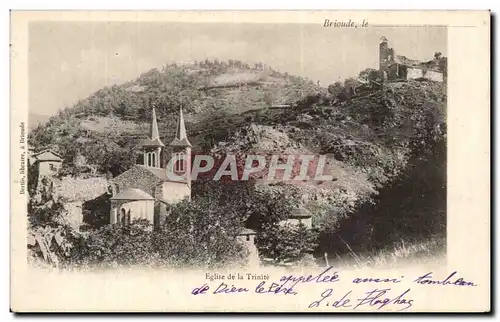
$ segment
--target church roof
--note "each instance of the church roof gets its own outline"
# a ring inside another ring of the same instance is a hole
[[[157,177],[158,179],[163,180],[167,180],[166,169],[161,168],[151,167],[143,165],[136,165],[148,171]]]
[[[169,144],[172,146],[184,147],[191,146],[191,144],[186,137],[180,140],[176,138]]]
[[[155,200],[152,196],[145,192],[139,189],[133,188],[129,188],[119,193],[111,198],[111,200]]]
[[[143,165],[135,165],[137,166],[148,171],[162,181],[176,182],[179,183],[185,183],[185,181],[174,181],[169,178],[168,178],[166,169],[162,168],[151,167]]]
[[[163,147],[164,145],[160,139],[158,138],[156,138],[152,140],[150,139],[144,139],[141,143],[142,146],[145,147]]]

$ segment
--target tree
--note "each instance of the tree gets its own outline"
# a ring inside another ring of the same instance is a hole
[[[338,81],[333,84],[328,86],[328,91],[332,96],[336,97],[342,92],[343,88],[343,86],[341,82]]]
[[[349,78],[345,79],[344,84],[344,88],[353,88],[360,85],[360,83],[357,79],[350,77],[352,78]]]
[[[364,82],[377,81],[377,80],[379,77],[379,72],[376,70],[371,68],[367,68],[359,73],[358,78],[358,79],[363,81]]]
[[[183,267],[189,266],[198,267],[219,267],[244,261],[247,255],[244,246],[236,239],[242,227],[242,217],[229,207],[220,207],[219,201],[212,198],[202,197],[192,201],[185,201],[171,207],[170,212],[163,226],[154,234],[154,244],[162,260],[169,265]]]
[[[317,246],[317,234],[303,225],[287,224],[273,224],[258,235],[257,242],[260,256],[264,258],[269,258],[276,264],[280,264],[300,261],[306,256],[312,253]]]
[[[130,225],[126,226],[112,225],[107,225],[97,230],[92,231],[90,234],[79,247],[78,251],[79,257],[76,262],[80,265],[94,267],[110,267],[136,265],[142,266],[159,264],[159,256],[152,241],[152,227],[148,220],[142,219],[137,219],[132,221]]]
[[[267,107],[268,107],[272,106],[273,102],[273,97],[271,93],[269,92],[265,92],[263,96],[263,100]]]

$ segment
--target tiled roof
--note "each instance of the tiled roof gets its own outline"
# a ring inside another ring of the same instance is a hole
[[[46,149],[32,155],[31,157],[34,158],[39,161],[63,161],[62,156],[52,150]]]
[[[176,182],[179,183],[187,183],[184,181],[178,181],[172,180],[167,176],[166,169],[162,168],[151,167],[143,165],[136,165],[148,171],[156,177],[162,181]]]
[[[111,200],[155,200],[152,196],[145,192],[139,189],[131,188],[129,188],[119,193],[111,198]]]
[[[192,146],[188,139],[186,138],[180,139],[175,138],[170,144],[170,146],[187,147],[188,147]]]
[[[136,165],[148,171],[154,175],[159,179],[164,181],[168,179],[166,173],[166,169],[161,168],[151,167],[143,165]]]
[[[300,207],[302,208],[296,208],[293,210],[292,211],[289,217],[290,218],[311,218],[312,216],[312,214],[307,209]]]
[[[254,235],[257,233],[253,230],[248,228],[242,228],[239,234],[240,235]]]
[[[163,147],[164,145],[160,139],[158,138],[156,138],[152,140],[150,139],[144,139],[141,143],[142,146],[145,147]]]

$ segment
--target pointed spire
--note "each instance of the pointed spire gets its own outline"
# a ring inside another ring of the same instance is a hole
[[[159,138],[159,134],[157,122],[155,109],[153,106],[152,113],[152,121],[150,129],[150,139],[153,140]]]
[[[181,140],[187,137],[186,132],[182,108],[180,108],[180,112],[177,126],[176,139],[177,137],[180,141]]]
[[[191,146],[191,144],[187,138],[187,133],[186,131],[182,108],[180,108],[180,111],[178,120],[177,124],[176,135],[174,139],[171,143],[171,145],[180,146]]]

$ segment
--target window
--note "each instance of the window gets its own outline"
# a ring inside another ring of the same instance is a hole
[[[126,210],[123,208],[122,207],[120,214],[120,218],[119,223],[123,225],[126,225]]]
[[[250,235],[246,235],[246,241],[250,241]]]
[[[147,166],[152,166],[152,155],[151,153],[147,153]]]
[[[175,163],[174,171],[179,172],[184,172],[185,170],[185,162],[183,157],[183,153],[176,153],[174,157]]]
[[[49,169],[52,171],[56,171],[57,169],[55,165],[51,163],[49,165]]]
[[[120,212],[120,217],[118,223],[124,226],[130,225],[131,221],[131,210],[126,211],[125,208],[122,208]]]

